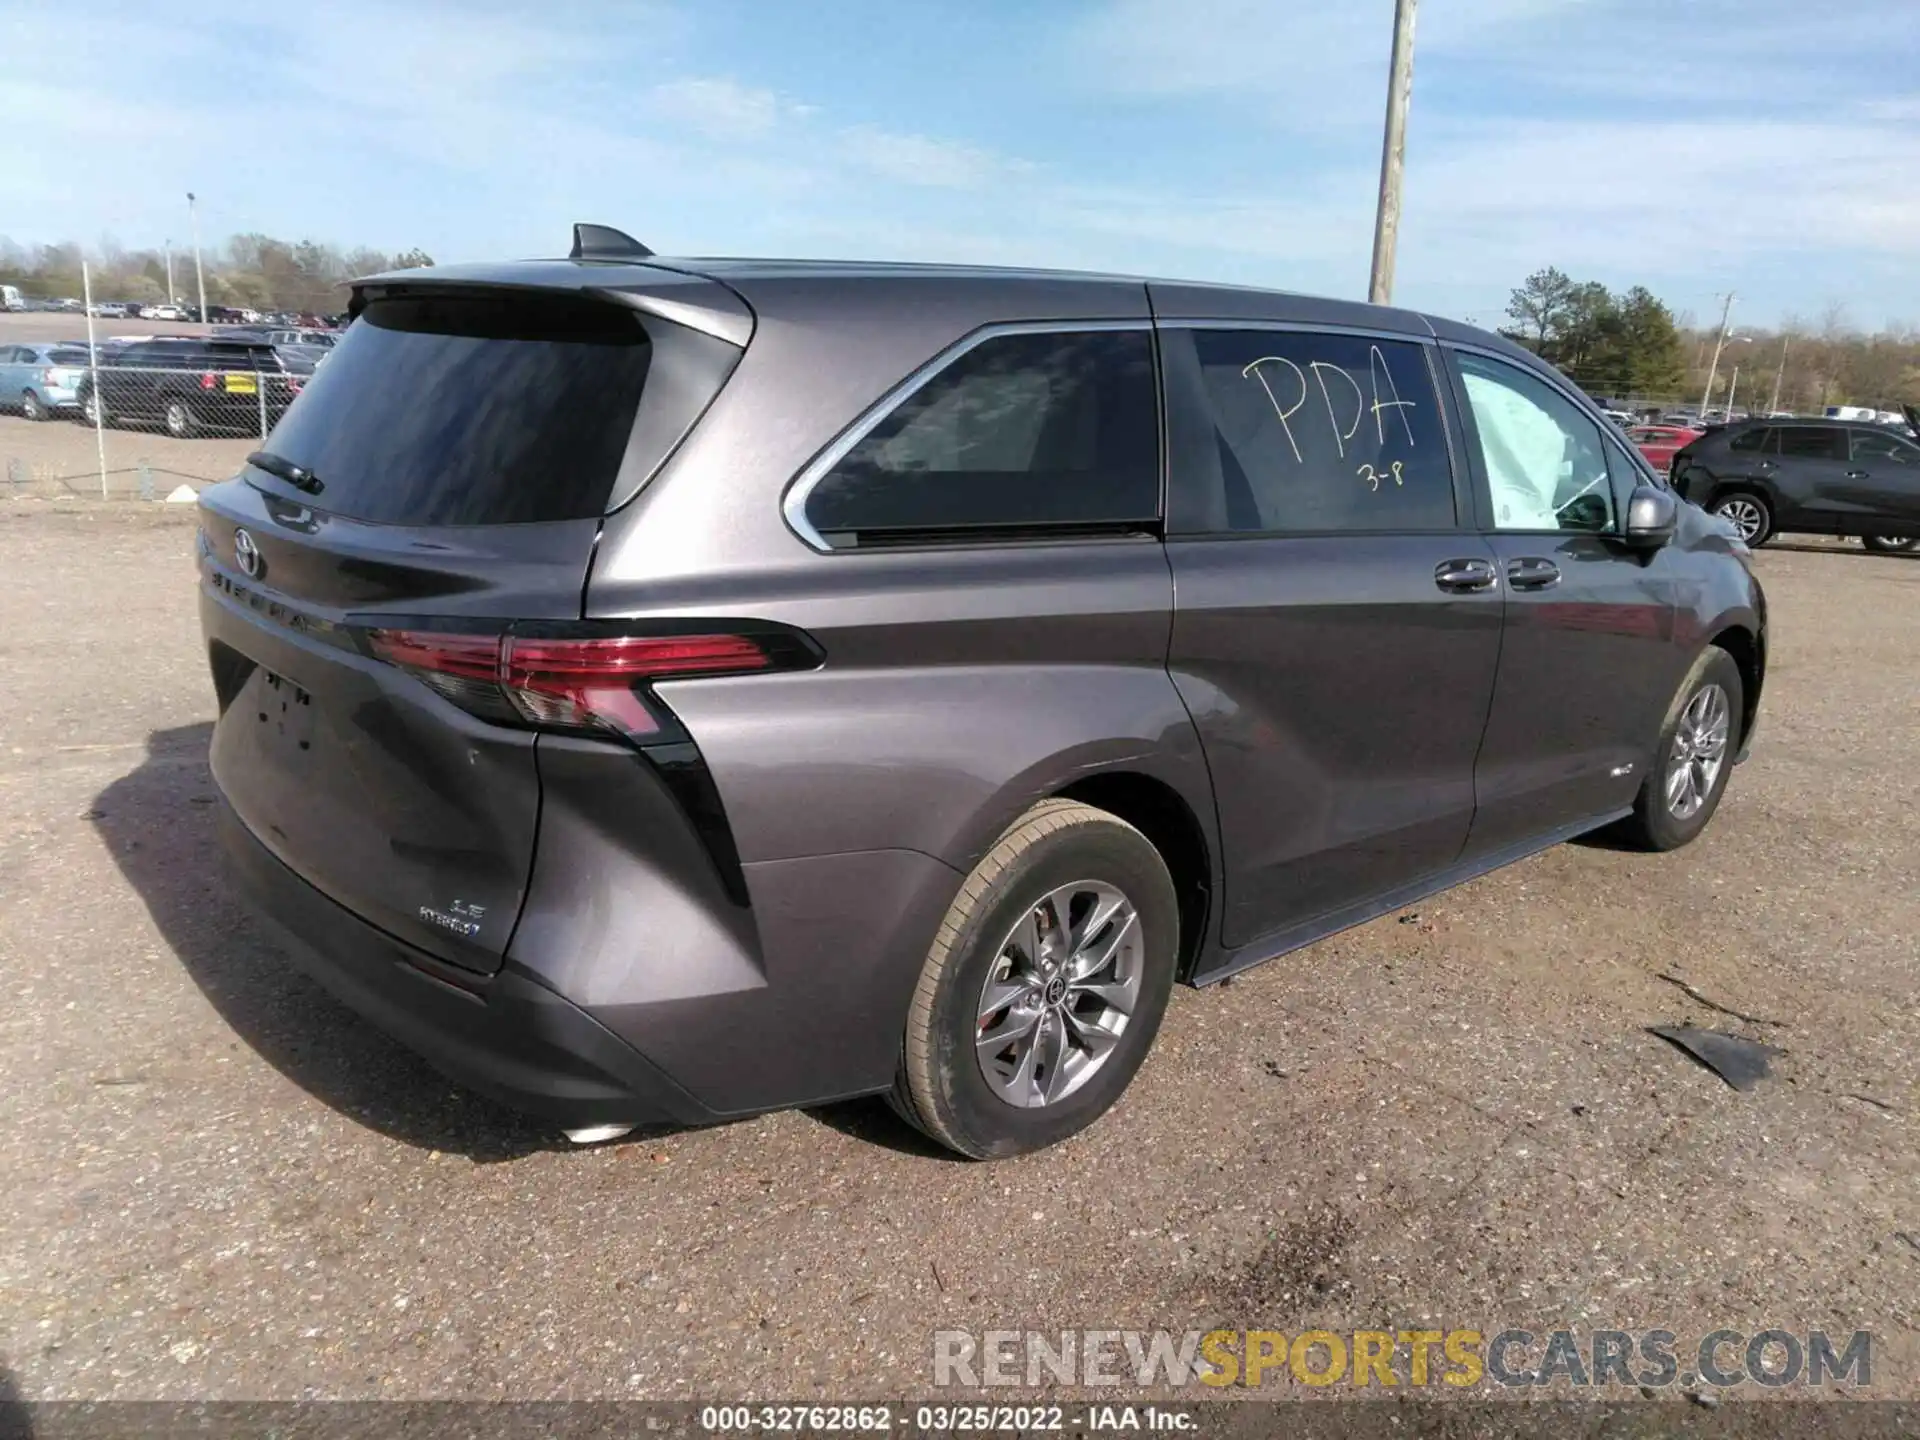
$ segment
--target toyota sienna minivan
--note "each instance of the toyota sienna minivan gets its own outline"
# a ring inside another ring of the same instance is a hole
[[[220,714],[210,753],[237,880],[325,987],[460,1081],[583,1139],[878,1093],[934,1139],[970,1157],[1013,1156],[1082,1130],[1116,1101],[1146,1057],[1176,981],[1204,985],[1599,826],[1661,851],[1705,828],[1751,735],[1766,664],[1765,604],[1739,539],[1673,494],[1597,409],[1555,371],[1493,334],[1409,311],[1266,291],[1083,274],[807,261],[660,258],[615,230],[580,226],[568,259],[411,270],[356,283],[351,327],[241,474],[200,496],[201,611]]]

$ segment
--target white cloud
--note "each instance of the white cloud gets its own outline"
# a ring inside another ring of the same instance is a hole
[[[726,140],[752,140],[765,136],[783,123],[803,119],[817,112],[814,107],[790,103],[770,89],[748,86],[726,78],[686,78],[657,85],[649,94],[649,108],[658,116],[711,138]]]
[[[969,144],[859,125],[838,133],[835,147],[851,162],[882,178],[908,184],[957,189],[975,189],[1034,171],[1030,163],[1004,158],[986,149]]]

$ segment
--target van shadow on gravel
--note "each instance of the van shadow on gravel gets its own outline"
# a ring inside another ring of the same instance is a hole
[[[32,1440],[34,1430],[31,1413],[4,1356],[0,1354],[0,1440]]]
[[[212,725],[204,723],[151,733],[145,762],[98,794],[89,816],[121,872],[143,901],[167,945],[235,1034],[287,1078],[342,1114],[406,1145],[464,1154],[479,1162],[503,1161],[566,1146],[558,1132],[455,1086],[420,1059],[339,1003],[296,968],[249,915],[232,887],[216,832],[216,793],[206,761]]]

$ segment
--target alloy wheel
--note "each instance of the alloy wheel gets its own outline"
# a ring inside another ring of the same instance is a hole
[[[1760,508],[1752,501],[1743,497],[1733,497],[1722,502],[1716,509],[1715,513],[1728,521],[1733,525],[1743,541],[1750,542],[1763,530],[1764,521]]]
[[[1706,804],[1723,766],[1730,733],[1731,709],[1726,691],[1718,684],[1708,683],[1691,698],[1681,716],[1675,732],[1666,778],[1665,797],[1669,810],[1679,820],[1690,820]]]
[[[29,390],[23,395],[22,406],[24,418],[30,421],[41,421],[47,417],[47,413],[41,400],[34,391]]]
[[[168,403],[164,414],[165,427],[169,434],[177,438],[187,436],[192,428],[192,420],[191,413],[183,402],[173,401]]]
[[[1056,1104],[1082,1087],[1110,1059],[1139,1001],[1145,966],[1144,938],[1136,908],[1124,893],[1102,881],[1080,881],[1051,890],[1026,912],[1005,936],[984,984],[977,1009],[976,1056],[982,1073],[1000,1099],[1024,1109]]]

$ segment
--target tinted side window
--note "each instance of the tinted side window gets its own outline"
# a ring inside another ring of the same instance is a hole
[[[963,354],[893,409],[815,484],[805,504],[807,520],[833,548],[1033,531],[1150,526],[1159,514],[1158,404],[1150,334],[1143,330],[1003,335],[989,338]]]
[[[1852,458],[1856,461],[1873,460],[1920,467],[1920,447],[1900,436],[1892,433],[1879,434],[1856,430],[1851,433]]]
[[[1598,425],[1554,387],[1518,367],[1469,353],[1456,353],[1489,486],[1496,530],[1609,532],[1614,529],[1614,505],[1606,455]]]
[[[1735,435],[1729,442],[1728,449],[1737,452],[1757,452],[1765,448],[1770,431],[1769,427],[1757,426]]]
[[[1827,427],[1792,427],[1779,430],[1779,453],[1792,457],[1844,460],[1847,455],[1845,432],[1837,428]]]
[[[1209,433],[1181,447],[1186,461],[1206,467],[1205,486],[1220,493],[1203,497],[1190,528],[1234,532],[1413,531],[1451,529],[1457,521],[1446,435],[1426,358],[1417,344],[1361,336],[1288,331],[1195,329],[1189,333],[1198,365],[1198,394],[1187,398]]]

